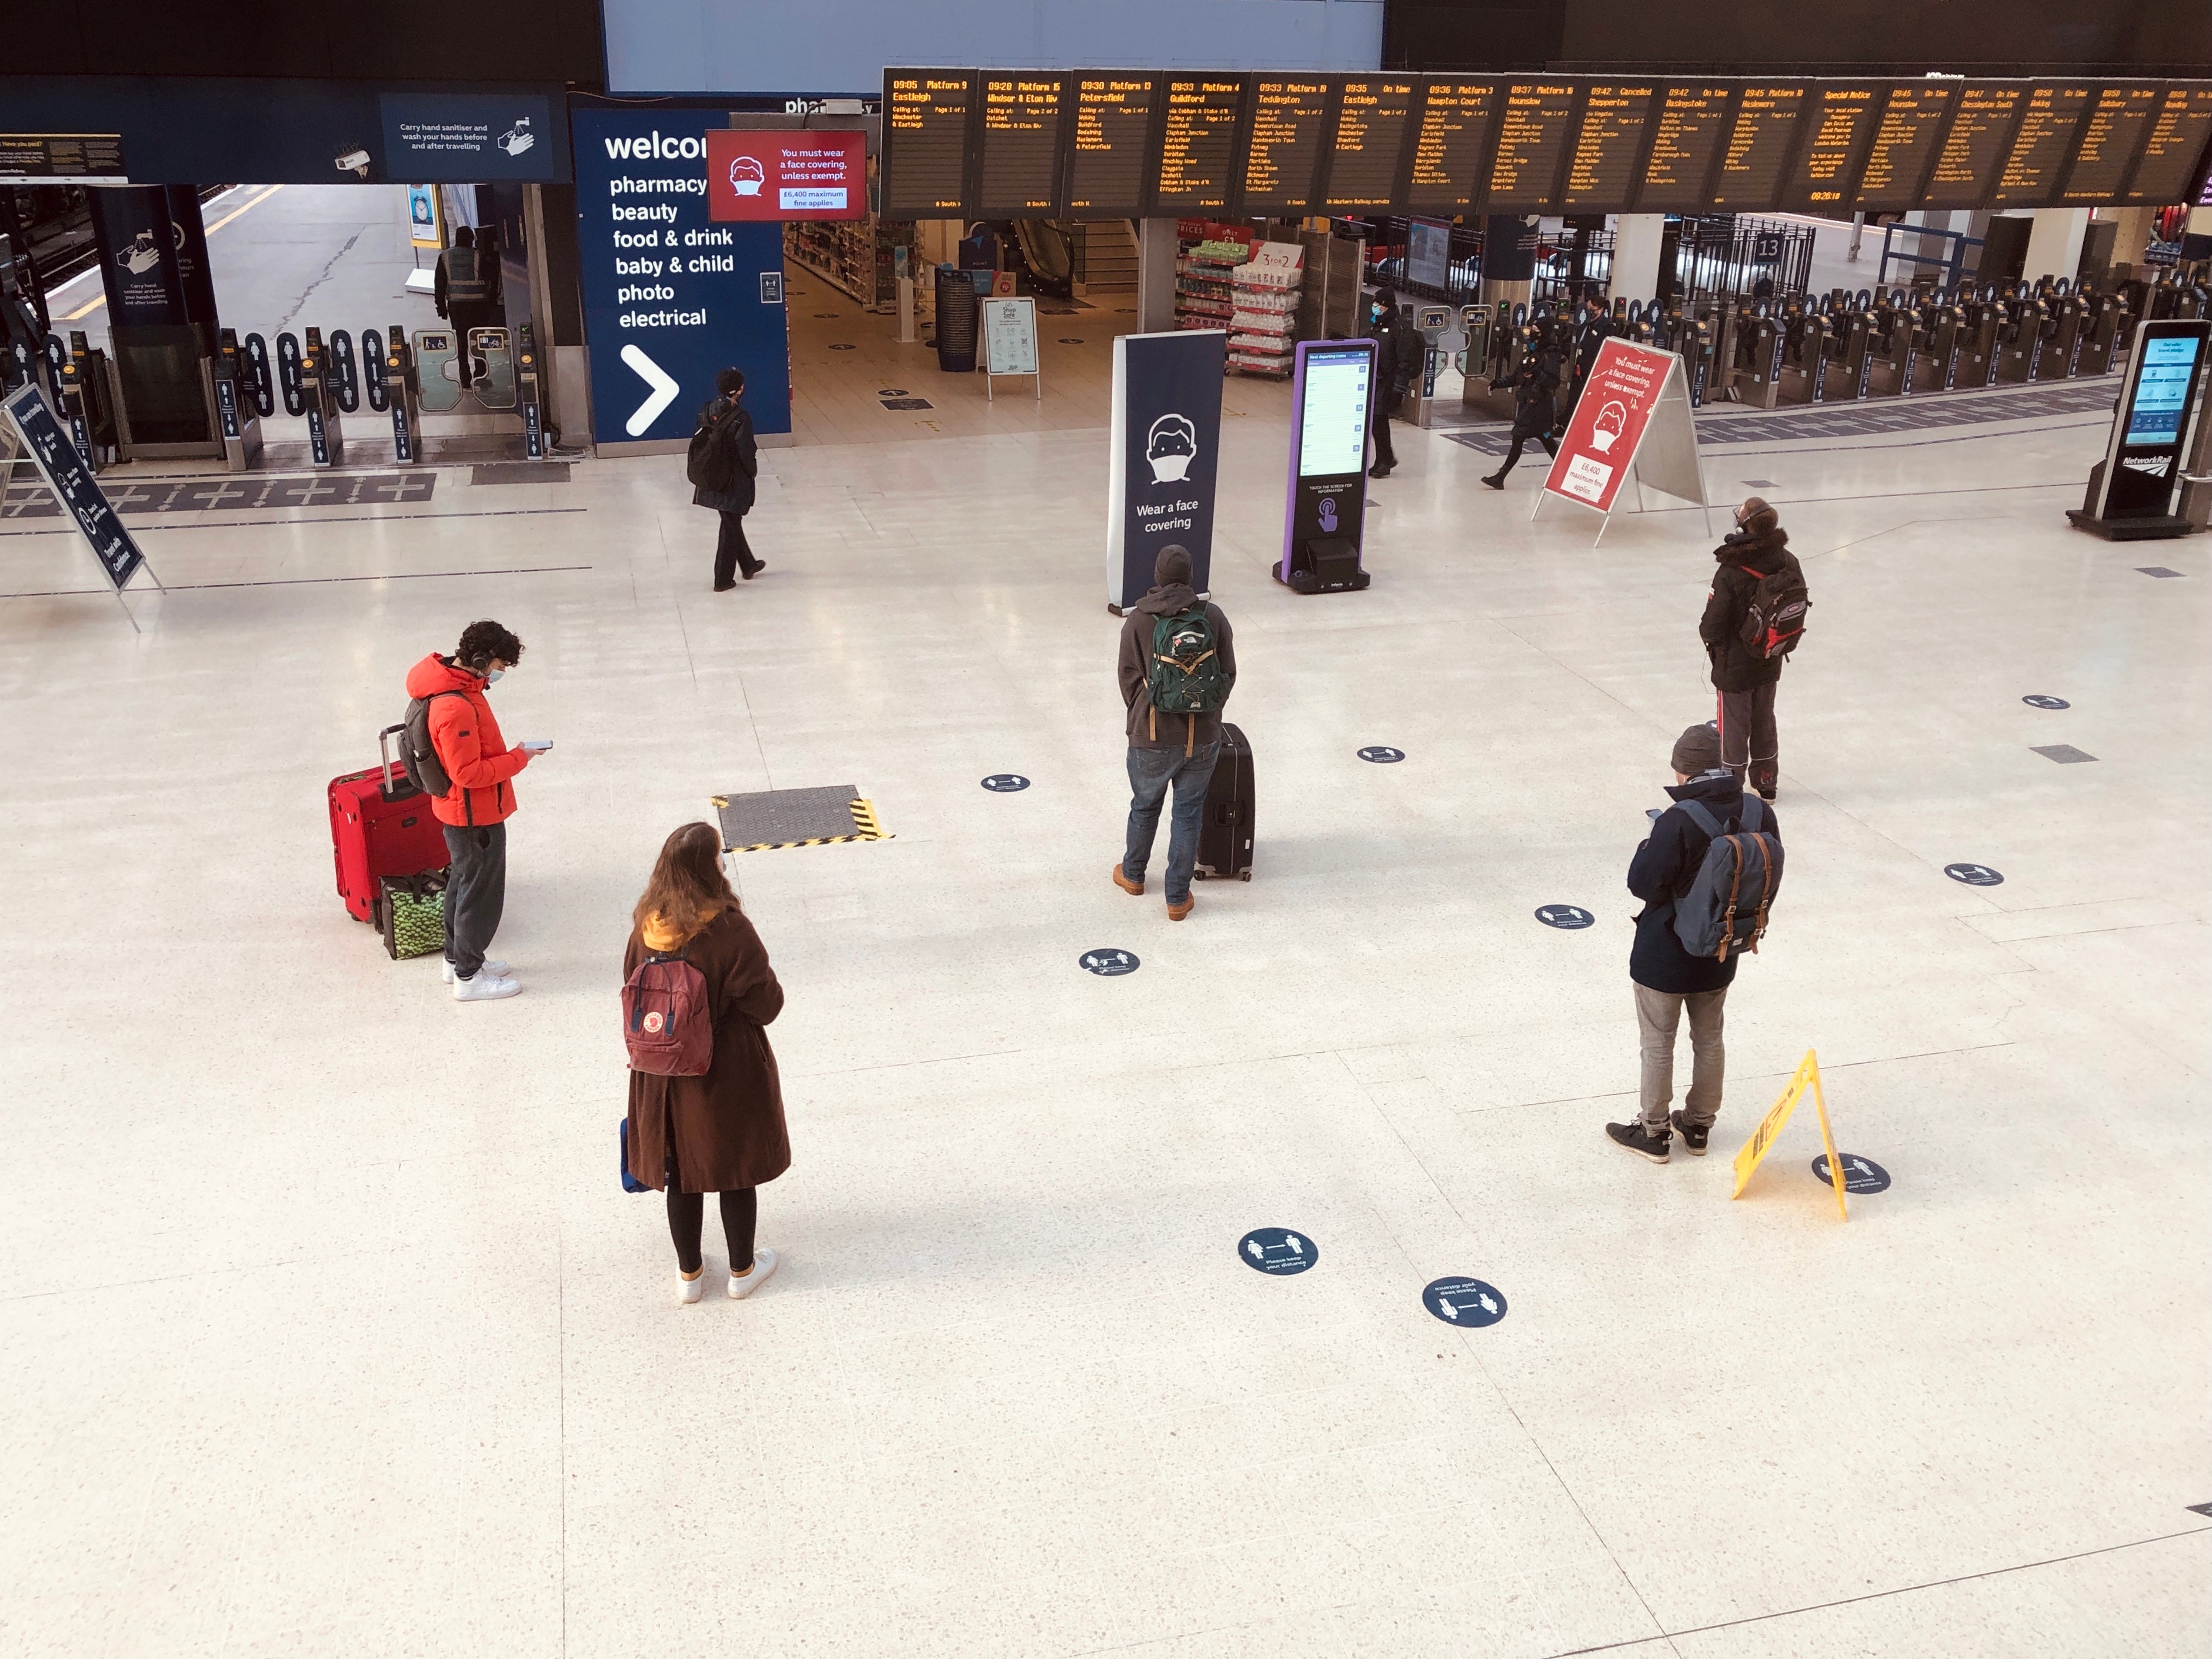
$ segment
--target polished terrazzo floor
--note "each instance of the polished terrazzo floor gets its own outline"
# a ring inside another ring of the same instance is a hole
[[[1812,580],[1814,628],[1781,694],[1788,887],[1766,948],[1732,994],[1729,1085],[1714,1157],[1654,1169],[1604,1141],[1636,1080],[1625,872],[1679,729],[1711,708],[1693,631],[1711,544],[1695,509],[1594,520],[1475,487],[1486,457],[1411,433],[1370,517],[1369,592],[1301,599],[1277,585],[1284,423],[1262,405],[1226,425],[1215,593],[1236,619],[1242,677],[1231,709],[1257,750],[1260,845],[1252,883],[1204,887],[1186,924],[1109,886],[1125,794],[1101,538],[1106,448],[1096,428],[768,452],[751,537],[769,574],[718,597],[678,458],[580,463],[563,485],[480,486],[449,470],[428,501],[175,514],[141,522],[166,594],[132,592],[135,635],[78,544],[49,520],[1,525],[0,653],[9,833],[0,845],[0,1110],[11,1198],[0,1217],[0,1651],[14,1654],[1989,1655],[2197,1652],[2212,1609],[2212,1432],[2207,755],[2212,561],[2195,541],[2117,548],[2067,529],[2101,418],[1711,452],[1712,489],[1777,500]],[[742,855],[736,874],[790,995],[776,1026],[796,1162],[760,1203],[784,1268],[756,1299],[679,1307],[659,1200],[620,1190],[615,988],[628,911],[661,837],[723,793],[850,782],[876,803],[890,841]],[[509,733],[558,740],[520,781],[503,954],[528,988],[510,1003],[457,1007],[427,961],[392,963],[332,894],[324,785],[372,759],[409,665],[478,615],[503,619],[529,649],[495,695]],[[1807,1109],[1735,1202],[1728,1158],[1812,1048],[1840,1145],[1893,1177],[1837,1220]],[[1431,1316],[1423,1286],[1455,1275],[1503,1292],[1505,1317],[1468,1331]],[[1293,1228],[1319,1256],[1296,1277],[1252,1272],[1239,1239]],[[1116,979],[1078,966],[1099,946],[1141,959]],[[1559,931],[1534,912],[1567,903],[1595,923]]]

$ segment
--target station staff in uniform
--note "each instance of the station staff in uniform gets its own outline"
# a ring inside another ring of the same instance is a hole
[[[477,247],[475,230],[465,225],[455,229],[453,245],[440,252],[434,277],[434,299],[439,316],[447,320],[456,332],[461,383],[465,386],[471,382],[472,367],[467,332],[474,328],[500,326],[504,319],[496,239],[487,232],[484,246]]]

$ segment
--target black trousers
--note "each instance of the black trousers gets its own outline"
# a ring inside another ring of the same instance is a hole
[[[681,1271],[689,1276],[702,1267],[702,1237],[703,1221],[703,1194],[679,1192],[672,1181],[666,1189],[666,1206],[671,1235],[676,1249]],[[743,1273],[752,1266],[757,1216],[757,1188],[748,1188],[720,1194],[721,1218],[729,1254],[731,1272]]]
[[[744,534],[743,513],[724,511],[720,514],[720,524],[714,572],[714,586],[719,589],[732,584],[740,568],[748,574],[760,568],[760,562],[753,556]]]
[[[502,823],[471,828],[443,826],[451,863],[444,900],[445,953],[459,979],[471,979],[479,971],[499,926],[503,909],[506,864],[506,825]]]
[[[1509,474],[1521,458],[1527,440],[1516,432],[1512,437],[1507,454],[1495,476],[1502,479]],[[1538,435],[1548,454],[1555,458],[1559,448],[1548,432]]]
[[[1776,788],[1778,771],[1778,737],[1774,709],[1779,682],[1771,682],[1744,691],[1720,691],[1717,696],[1723,763],[1757,791],[1766,792]]]
[[[1396,393],[1385,392],[1378,401],[1375,412],[1372,431],[1375,452],[1375,465],[1388,468],[1395,468],[1395,459],[1389,428],[1390,416],[1399,406],[1400,399]]]

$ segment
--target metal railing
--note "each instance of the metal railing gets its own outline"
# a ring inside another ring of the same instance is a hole
[[[1726,300],[1744,296],[1779,298],[1808,291],[1816,233],[1808,226],[1729,215],[1683,217],[1674,228],[1673,292],[1687,301]],[[1762,293],[1760,283],[1771,284]]]
[[[1966,255],[1968,248],[1979,250],[1985,240],[1945,229],[1893,223],[1885,225],[1878,282],[1882,287],[1890,284],[1889,267],[1893,260],[1915,268],[1915,275],[1905,279],[1915,283],[1919,268],[1933,267],[1943,273],[1936,280],[1938,285],[1954,289],[1967,273]],[[1893,251],[1893,242],[1900,234],[1922,239],[1912,252]],[[1949,244],[1948,251],[1930,255],[1928,243],[1930,237]],[[1973,270],[1978,271],[1979,254],[1974,255]]]

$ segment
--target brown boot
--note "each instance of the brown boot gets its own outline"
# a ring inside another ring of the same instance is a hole
[[[1168,919],[1171,921],[1179,921],[1186,918],[1194,907],[1194,893],[1180,902],[1170,902],[1166,906]]]
[[[1143,881],[1132,882],[1124,876],[1121,865],[1117,862],[1112,872],[1112,879],[1116,885],[1133,896],[1141,896],[1145,890],[1145,884]]]

